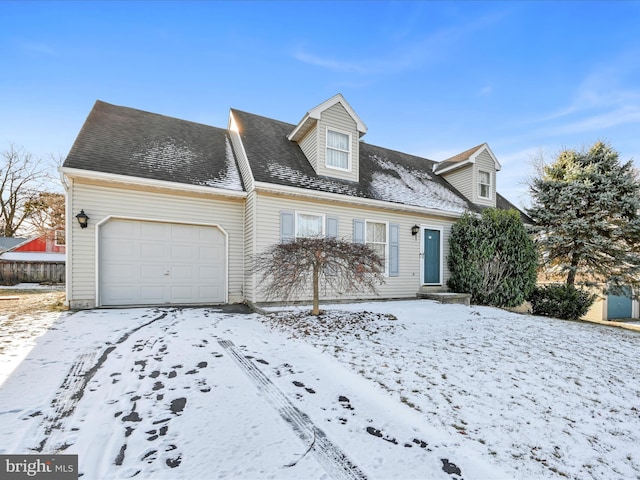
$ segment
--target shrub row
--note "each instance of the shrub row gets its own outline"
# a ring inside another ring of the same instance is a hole
[[[550,284],[552,285],[537,286],[529,296],[529,300],[532,306],[532,313],[535,315],[541,315],[564,319],[578,319],[585,315],[595,300],[596,296],[585,291],[565,284]]]

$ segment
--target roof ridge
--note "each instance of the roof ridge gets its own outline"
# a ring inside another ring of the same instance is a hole
[[[101,105],[116,109],[125,110],[142,114],[157,117],[183,122],[190,124],[204,126],[209,128],[213,128],[226,131],[226,127],[224,128],[215,126],[210,124],[189,120],[182,118],[170,115],[153,112],[137,108],[113,104],[97,99],[95,103],[94,108],[100,104]]]

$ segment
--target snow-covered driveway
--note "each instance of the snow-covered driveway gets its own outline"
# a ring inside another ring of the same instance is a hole
[[[328,310],[338,329],[325,327],[320,319],[308,324],[297,318],[293,329],[286,321],[214,308],[99,310],[61,315],[0,388],[0,453],[59,452],[78,454],[81,474],[87,479],[138,478],[440,478],[444,479],[527,478],[639,478],[640,392],[636,363],[640,334],[598,326],[516,315],[488,308],[441,305],[428,301],[335,305]],[[391,313],[398,318],[363,314],[355,324],[339,311]]]

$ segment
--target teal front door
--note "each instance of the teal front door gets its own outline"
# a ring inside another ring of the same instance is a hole
[[[423,284],[441,284],[441,274],[440,270],[441,260],[441,255],[440,238],[441,234],[440,230],[424,229],[423,234],[424,249],[423,250]]]

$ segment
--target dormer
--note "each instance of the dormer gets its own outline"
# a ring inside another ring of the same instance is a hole
[[[496,207],[496,172],[500,170],[501,166],[488,145],[484,143],[452,157],[440,163],[436,164],[433,168],[434,173],[443,177],[473,203],[479,205]]]
[[[289,134],[288,139],[298,144],[318,175],[337,178],[355,182],[359,181],[359,139],[368,131],[366,126],[340,93],[310,110]]]

